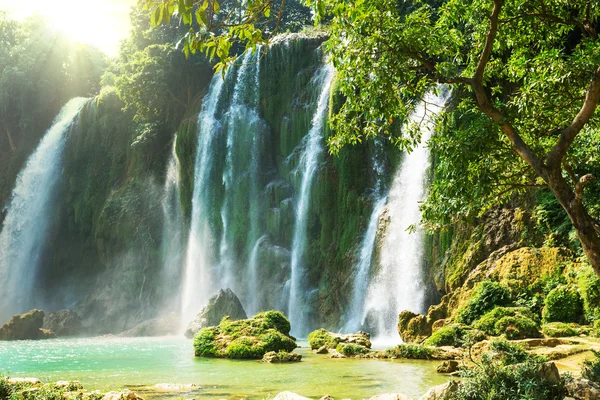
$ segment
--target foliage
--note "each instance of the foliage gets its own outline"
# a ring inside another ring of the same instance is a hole
[[[401,344],[393,348],[386,349],[384,353],[389,358],[419,359],[431,359],[433,355],[434,351],[433,349],[422,345],[405,344]]]
[[[469,340],[477,342],[485,339],[485,334],[468,326],[460,324],[451,324],[443,327],[434,332],[423,344],[426,346],[450,346],[459,347],[463,345],[468,334],[469,336]]]
[[[228,317],[223,318],[218,327],[203,328],[194,338],[195,356],[214,357],[239,358],[261,359],[267,352],[285,351],[290,352],[297,347],[295,339],[289,336],[290,328],[289,322],[280,311],[266,311],[258,314],[250,319],[233,321]]]
[[[578,269],[577,282],[583,305],[584,315],[587,322],[591,323],[600,319],[600,279],[589,265],[587,264]]]
[[[584,378],[597,383],[600,383],[600,351],[592,350],[594,357],[593,359],[586,359],[583,363],[581,374],[583,378]]]
[[[488,311],[494,308],[494,306],[500,306],[507,305],[510,301],[510,292],[508,288],[500,283],[487,280],[480,283],[474,291],[472,297],[464,308],[458,311],[458,321],[467,324],[471,324],[482,316]]]
[[[482,361],[473,368],[465,371],[463,375],[465,379],[452,396],[452,400],[477,400],[481,399],[492,400],[519,399],[552,400],[562,399],[565,393],[565,383],[563,378],[557,380],[550,374],[543,373],[545,366],[542,359],[531,359],[523,349],[505,341],[503,342],[492,342],[493,353],[484,354]]]
[[[313,349],[318,349],[323,346],[325,346],[328,348],[335,348],[338,342],[331,336],[327,330],[321,328],[312,332],[308,336],[308,342],[312,350]]]
[[[50,383],[44,384],[40,383],[34,384],[30,382],[17,382],[13,383],[9,382],[9,378],[4,376],[0,375],[0,400],[15,400],[19,399],[38,400],[101,400],[105,394],[99,391],[87,392],[82,390],[81,384],[72,381],[64,386],[59,386],[54,383]]]
[[[544,308],[542,312],[542,318],[545,323],[550,322],[578,322],[581,320],[583,312],[583,307],[581,299],[577,291],[569,286],[559,286],[549,292],[544,301]]]
[[[473,327],[482,331],[490,335],[499,335],[504,333],[503,329],[498,329],[497,323],[505,317],[522,317],[528,320],[528,325],[532,324],[537,327],[536,321],[540,318],[528,309],[523,307],[495,307],[494,309],[488,312],[476,321],[473,323]]]
[[[346,356],[354,356],[364,354],[370,353],[370,350],[364,346],[358,344],[350,343],[339,343],[336,348],[337,352]]]
[[[526,338],[539,337],[540,335],[537,324],[533,320],[521,315],[516,315],[514,316],[506,316],[497,321],[495,325],[495,329],[497,333],[502,333],[509,339],[522,339]]]

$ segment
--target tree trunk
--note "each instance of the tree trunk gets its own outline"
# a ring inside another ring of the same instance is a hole
[[[12,136],[9,129],[7,125],[5,127],[7,137],[9,142],[9,146],[10,146],[12,152],[16,151],[15,150],[14,143],[12,137]]]
[[[597,274],[600,275],[600,232],[597,227],[594,220],[588,213],[582,202],[581,193],[577,193],[578,190],[583,191],[582,186],[573,190],[562,176],[560,168],[548,172],[548,185],[561,205],[568,215],[576,232],[586,256]]]

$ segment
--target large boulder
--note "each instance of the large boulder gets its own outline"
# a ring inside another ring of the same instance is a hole
[[[42,328],[44,316],[44,312],[40,310],[35,309],[23,314],[18,314],[12,317],[0,330],[0,340],[20,340],[41,339],[52,338],[56,335],[51,331]]]
[[[179,317],[174,313],[167,314],[169,315],[144,321],[136,326],[117,335],[121,337],[148,337],[174,335],[180,333],[179,328]]]
[[[449,381],[450,382],[430,388],[419,400],[440,400],[451,399],[458,389],[459,389],[460,383],[456,381]]]
[[[399,314],[399,318],[397,327],[399,335],[405,343],[421,343],[432,334],[432,326],[434,321],[429,320],[426,315],[416,314],[410,311],[403,311]]]
[[[267,353],[272,351],[277,352],[283,351],[290,352],[297,347],[295,340],[290,334],[290,324],[286,317],[279,311],[268,311],[257,314],[254,318],[234,321],[227,317],[223,318],[218,326],[202,329],[194,338],[195,356],[246,359],[260,359]]]
[[[80,318],[75,311],[66,309],[54,312],[45,313],[43,317],[43,323],[42,328],[52,331],[58,336],[75,336],[82,333],[82,323]]]
[[[600,400],[600,385],[594,382],[581,378],[577,378],[567,382],[566,387],[569,396],[578,400]]]
[[[218,325],[223,318],[227,316],[232,320],[237,320],[246,319],[247,316],[239,299],[230,289],[221,289],[218,293],[210,298],[208,303],[200,312],[193,321],[190,322],[185,333],[186,338],[191,338],[202,329],[208,327]]]

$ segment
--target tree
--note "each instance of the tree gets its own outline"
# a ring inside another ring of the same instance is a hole
[[[465,136],[476,135],[497,145],[495,151],[506,161],[490,160],[490,164],[501,168],[494,177],[501,177],[506,189],[517,189],[527,186],[547,186],[569,216],[586,255],[596,272],[600,274],[600,226],[587,210],[584,200],[585,187],[594,179],[588,172],[577,176],[570,164],[577,160],[577,170],[585,168],[572,145],[577,138],[598,129],[600,116],[597,110],[600,99],[600,43],[597,32],[600,15],[600,4],[595,1],[579,0],[566,2],[558,0],[494,0],[404,1],[377,0],[371,2],[341,3],[331,0],[326,3],[326,11],[333,13],[332,38],[327,45],[339,75],[341,92],[348,98],[333,122],[337,134],[329,141],[333,150],[378,135],[390,135],[394,122],[406,120],[416,99],[444,84],[454,88],[459,126]],[[400,146],[410,147],[418,133],[393,138]],[[523,162],[510,167],[511,153]]]

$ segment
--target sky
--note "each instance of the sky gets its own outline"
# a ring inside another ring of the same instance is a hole
[[[54,27],[63,31],[74,40],[83,43],[94,45],[111,57],[117,55],[120,41],[128,37],[130,28],[129,16],[130,8],[136,4],[138,0],[0,0],[0,10],[6,11],[8,15],[15,19],[22,20],[36,13],[46,16]]]

